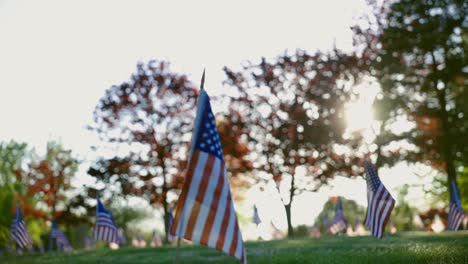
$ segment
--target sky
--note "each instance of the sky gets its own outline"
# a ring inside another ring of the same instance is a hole
[[[346,50],[352,49],[352,19],[363,12],[365,5],[363,0],[286,1],[155,1],[82,0],[77,1],[51,0],[0,0],[0,141],[13,140],[26,142],[40,151],[45,149],[47,140],[59,140],[86,161],[91,160],[94,154],[89,148],[97,142],[95,136],[85,129],[91,123],[93,110],[99,99],[110,86],[127,81],[134,70],[137,62],[153,59],[163,59],[171,62],[173,70],[188,75],[194,83],[199,84],[201,73],[206,68],[206,90],[213,94],[223,93],[223,66],[238,67],[246,60],[259,60],[262,56],[272,58],[288,50],[293,51],[298,48],[310,51],[330,49],[333,45]],[[365,186],[363,180],[351,180],[342,178],[335,181],[320,193],[309,193],[297,199],[297,211],[310,203],[310,198],[317,202],[309,215],[297,214],[293,222],[297,224],[310,224],[329,195],[344,193],[356,199],[360,204],[365,204]],[[369,107],[372,98],[364,97],[363,101],[351,107],[347,118],[356,120],[355,127],[366,125],[366,119],[372,119]],[[86,184],[85,170],[81,170],[77,184]],[[260,200],[258,194],[252,194],[251,201]]]

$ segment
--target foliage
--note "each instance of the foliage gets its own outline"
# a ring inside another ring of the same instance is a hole
[[[413,218],[416,214],[416,208],[412,207],[407,201],[406,197],[408,193],[408,185],[404,185],[400,190],[396,203],[396,205],[391,215],[390,221],[394,224],[398,231],[408,231],[413,230],[413,231],[417,228],[413,223]]]
[[[90,127],[108,147],[120,150],[109,157],[103,157],[91,166],[88,173],[109,186],[106,190],[115,193],[120,193],[125,196],[138,196],[144,198],[153,206],[162,206],[165,217],[165,230],[169,229],[167,214],[169,206],[168,193],[173,193],[180,189],[183,182],[183,172],[186,166],[188,146],[192,129],[198,93],[194,85],[183,75],[171,72],[167,62],[151,61],[147,64],[139,63],[137,69],[128,82],[112,86],[99,101],[94,112],[94,122]]]
[[[405,233],[387,236],[381,241],[373,237],[324,237],[316,239],[296,239],[256,242],[246,242],[246,252],[249,263],[264,264],[295,263],[316,263],[320,264],[339,263],[380,263],[384,264],[391,263],[465,263],[468,255],[465,249],[468,247],[468,237],[463,232],[453,232],[440,234],[416,233]],[[146,248],[142,249],[126,248],[117,250],[81,251],[71,254],[52,254],[36,256],[12,257],[0,257],[0,262],[8,264],[13,263],[19,264],[75,263],[173,263],[175,249],[174,246],[165,246],[160,248]],[[234,258],[213,249],[202,246],[188,245],[183,245],[180,251],[181,262],[189,264],[216,263],[234,264],[240,262]]]
[[[35,200],[25,195],[27,190],[23,183],[17,180],[16,175],[20,172],[26,169],[26,162],[30,160],[32,156],[32,152],[25,143],[19,143],[12,141],[0,143],[0,245],[5,245],[10,239],[10,227],[15,214],[16,202],[21,205],[23,215],[26,219],[32,216],[36,216],[41,214],[41,212],[35,208]],[[32,236],[36,238],[37,234],[32,232]]]
[[[127,206],[116,206],[114,205],[110,207],[111,211],[115,222],[118,228],[123,228],[125,231],[127,226],[133,222],[145,220],[147,218],[151,215],[147,210],[140,208],[133,207]]]
[[[365,218],[366,209],[358,204],[353,200],[349,200],[342,197],[341,198],[342,205],[344,217],[348,223],[354,227],[356,220],[360,220],[362,225]],[[325,227],[323,222],[324,214],[328,215],[330,223],[332,223],[334,218],[335,213],[336,201],[336,197],[331,197],[324,205],[323,209],[318,216],[316,220],[319,224],[320,230],[321,228],[321,233],[325,234],[329,231]]]
[[[28,172],[21,172],[17,173],[17,179],[25,185],[27,190],[25,196],[32,197],[38,202],[37,206],[40,206],[50,216],[50,220],[54,221],[59,216],[66,207],[67,201],[66,192],[71,189],[70,183],[78,168],[78,160],[72,156],[71,150],[64,149],[62,145],[56,142],[48,142],[45,157],[38,159],[34,164],[30,164]]]
[[[244,157],[250,160],[254,169],[261,180],[274,180],[282,194],[288,222],[288,234],[292,233],[291,216],[291,205],[293,198],[303,190],[316,190],[338,173],[348,176],[358,174],[350,165],[357,162],[336,152],[336,146],[347,143],[343,136],[346,126],[344,118],[344,105],[352,95],[350,87],[359,80],[359,70],[353,66],[365,67],[352,55],[344,54],[336,50],[329,53],[316,52],[312,55],[299,50],[294,54],[285,54],[271,61],[263,58],[259,64],[249,62],[240,71],[224,68],[227,78],[225,82],[229,88],[232,95],[227,114],[238,124],[234,131],[243,142],[247,142],[251,155]],[[306,177],[298,177],[298,170],[302,170]],[[280,187],[281,183],[288,186],[283,193]]]
[[[468,163],[468,145],[464,143],[468,135],[468,110],[466,102],[468,98],[467,81],[468,11],[468,2],[455,0],[437,1],[428,0],[420,1],[401,0],[403,1],[371,1],[374,11],[361,26],[355,28],[357,43],[362,52],[362,58],[371,65],[369,71],[380,83],[382,90],[376,101],[377,117],[381,122],[381,134],[378,139],[379,164],[391,164],[399,159],[424,162],[447,174],[449,180],[456,176],[457,164],[463,165]],[[397,132],[392,126],[402,120],[406,120],[412,124],[406,130]]]

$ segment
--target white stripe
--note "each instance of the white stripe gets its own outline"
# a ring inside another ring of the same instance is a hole
[[[210,235],[208,242],[208,245],[213,248],[215,248],[221,228],[227,205],[227,199],[229,191],[229,186],[227,181],[226,172],[226,168],[224,171],[223,177],[225,177],[224,185],[222,187],[222,191],[220,196],[218,205],[214,220],[213,226]]]
[[[369,229],[370,227],[370,218],[371,218],[370,214],[372,203],[373,198],[373,194],[371,193],[368,197],[368,205],[366,213],[366,222],[365,220],[364,225],[368,227]]]
[[[375,213],[373,225],[374,228],[372,233],[376,236],[380,232],[380,228],[381,228],[379,224],[380,222],[380,214],[383,210],[384,205],[385,207],[385,202],[387,198],[388,194],[388,192],[384,190],[382,191],[383,193],[382,198],[378,201],[377,202],[377,209]]]
[[[230,247],[233,241],[234,231],[234,227],[236,219],[235,212],[231,201],[230,212],[230,216],[224,243],[223,251],[229,254]]]
[[[369,222],[369,228],[373,233],[374,227],[375,229],[374,225],[375,213],[376,207],[378,203],[378,197],[379,197],[382,190],[383,185],[380,185],[375,194],[372,201],[371,206],[371,210]]]
[[[196,201],[196,197],[199,189],[200,183],[206,163],[208,156],[206,153],[200,151],[199,154],[198,161],[194,170],[189,190],[183,210],[182,210],[177,231],[179,237],[183,237],[186,231],[191,213],[193,207]]]
[[[390,213],[390,209],[393,203],[394,203],[394,199],[392,198],[390,194],[389,195],[389,200],[385,203],[387,203],[381,218],[379,224],[379,231],[378,236],[379,238],[382,237],[382,234],[385,227],[382,225],[384,225],[384,221],[391,212]]]
[[[453,228],[453,230],[458,230],[459,226],[461,223],[463,219],[463,214],[458,211],[456,211],[454,215]]]
[[[209,176],[209,180],[202,204],[201,205],[198,217],[195,227],[192,234],[192,242],[199,243],[203,234],[202,233],[206,223],[208,215],[211,210],[211,206],[213,199],[214,192],[217,185],[220,177],[219,177],[221,162],[218,158],[214,158],[214,162],[213,162],[211,175]]]

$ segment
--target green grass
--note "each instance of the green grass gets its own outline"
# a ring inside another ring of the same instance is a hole
[[[261,263],[265,264],[284,263],[384,263],[468,263],[468,231],[437,234],[421,233],[402,233],[388,236],[381,240],[370,237],[325,237],[318,239],[293,239],[262,242],[246,242],[247,254],[249,263]],[[111,264],[124,263],[172,263],[175,251],[174,246],[167,246],[160,248],[147,248],[143,249],[125,248],[115,251],[106,249],[87,251],[78,251],[68,254],[50,254],[33,256],[11,257],[0,257],[0,263],[107,263]],[[235,259],[211,249],[199,246],[185,245],[181,248],[180,263],[221,263],[226,264],[239,262]]]

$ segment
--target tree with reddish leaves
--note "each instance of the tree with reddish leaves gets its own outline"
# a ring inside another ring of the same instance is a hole
[[[323,184],[336,175],[353,176],[360,172],[352,164],[357,162],[358,158],[335,151],[337,146],[350,143],[343,137],[346,128],[344,112],[345,103],[352,97],[351,86],[359,81],[360,73],[359,67],[366,67],[353,54],[349,55],[336,50],[329,53],[318,52],[312,55],[300,50],[293,54],[286,54],[270,61],[263,59],[258,64],[250,63],[238,72],[225,68],[227,78],[225,82],[232,91],[231,103],[229,105],[229,116],[233,116],[238,120],[241,137],[247,141],[250,154],[247,158],[252,161],[252,165],[260,179],[275,181],[278,190],[282,195],[288,226],[288,236],[292,235],[293,229],[291,221],[291,207],[294,197],[304,190],[316,190]]]
[[[25,192],[24,196],[32,198],[37,202],[36,206],[42,209],[42,213],[38,213],[37,217],[42,217],[46,218],[50,213],[48,220],[55,221],[58,216],[60,216],[67,206],[67,202],[66,192],[71,190],[71,179],[77,171],[78,167],[78,160],[72,155],[71,150],[66,149],[60,144],[56,142],[48,142],[45,157],[37,157],[29,163],[28,170],[21,170],[19,169],[15,171],[16,179],[25,185]]]
[[[126,196],[136,196],[144,198],[153,206],[157,207],[161,206],[164,212],[164,221],[167,241],[168,227],[169,223],[168,214],[170,203],[168,196],[170,192],[177,194],[183,183],[183,177],[189,150],[189,142],[193,128],[198,90],[192,82],[188,80],[187,76],[169,71],[169,62],[159,61],[151,61],[145,64],[139,62],[137,69],[128,82],[112,86],[99,101],[94,112],[94,123],[90,126],[91,130],[95,131],[106,145],[121,150],[110,157],[103,157],[89,168],[89,174],[106,184],[106,190]]]

